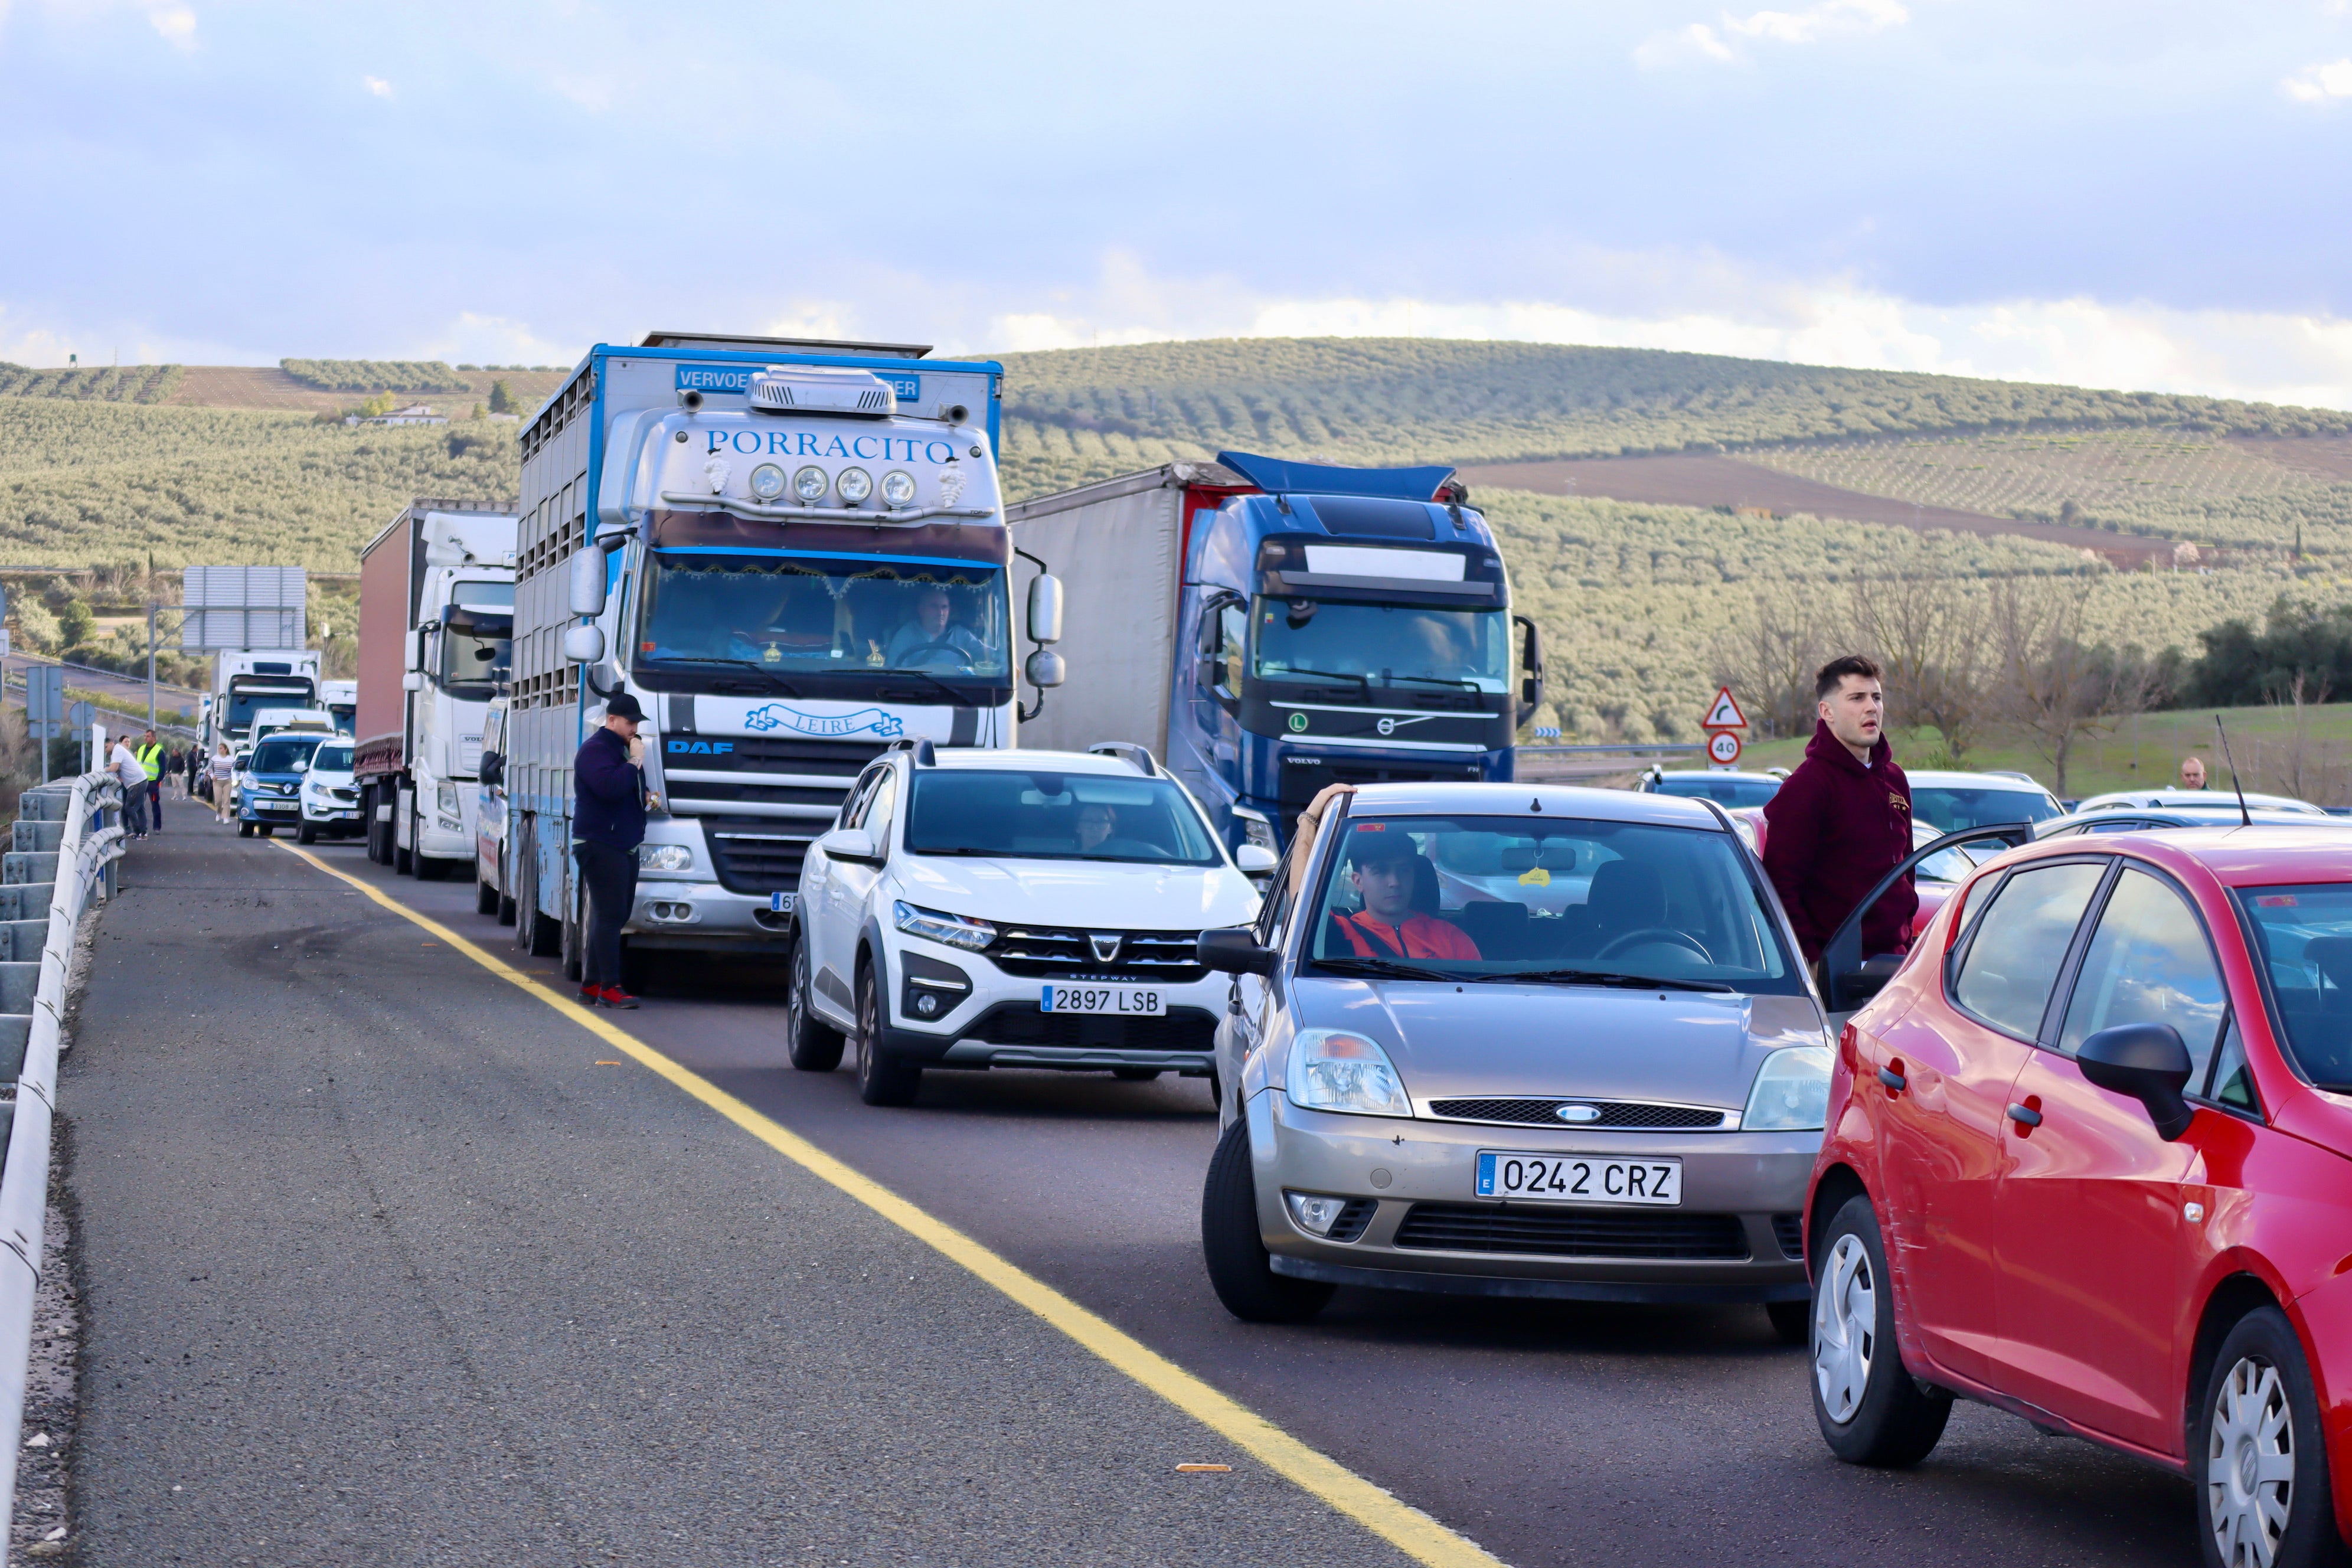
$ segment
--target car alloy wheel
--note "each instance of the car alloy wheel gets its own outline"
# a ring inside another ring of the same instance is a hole
[[[922,1068],[891,1059],[880,1048],[882,1020],[879,984],[873,967],[861,969],[856,994],[857,1039],[856,1044],[856,1073],[861,1100],[867,1105],[895,1107],[910,1105],[918,1094]]]
[[[2221,1560],[2234,1568],[2268,1568],[2277,1558],[2292,1511],[2295,1463],[2292,1415],[2278,1368],[2250,1355],[2237,1360],[2219,1384],[2209,1422],[2205,1473],[2209,1522]]]
[[[1822,1405],[1831,1419],[1842,1425],[1850,1423],[1859,1411],[1867,1389],[1875,1346],[1877,1310],[1875,1279],[1868,1253],[1858,1234],[1843,1235],[1822,1265],[1823,1276],[1815,1294],[1812,1339],[1813,1371]]]
[[[829,1073],[838,1068],[845,1044],[842,1035],[821,1021],[810,1009],[810,964],[806,936],[803,931],[796,942],[787,997],[785,1024],[789,1059],[796,1070]]]

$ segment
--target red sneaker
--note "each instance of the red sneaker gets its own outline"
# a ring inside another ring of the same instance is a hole
[[[593,1007],[601,1002],[603,987],[597,984],[587,983],[581,985],[576,1000],[581,1005]]]
[[[602,986],[598,999],[604,1006],[618,1010],[632,1010],[640,1007],[639,999],[615,984]]]

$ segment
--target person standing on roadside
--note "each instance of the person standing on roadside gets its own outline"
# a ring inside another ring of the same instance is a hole
[[[123,741],[118,738],[113,743],[105,766],[121,786],[123,801],[123,825],[131,839],[142,839],[147,836],[145,815],[148,777],[137,757]]]
[[[134,753],[146,775],[147,810],[152,831],[161,832],[163,826],[161,811],[164,751],[153,729],[146,730]]]
[[[1768,825],[1763,860],[1810,963],[1819,962],[1828,940],[1875,883],[1913,850],[1911,792],[1884,732],[1885,700],[1880,667],[1867,657],[1849,654],[1823,665],[1816,677],[1817,726],[1803,760],[1763,809]],[[1863,956],[1904,951],[1918,897],[1907,876],[1888,889],[1862,921]]]
[[[2208,787],[2208,769],[2201,756],[2191,754],[2181,761],[2179,771],[2179,787],[2187,791],[2205,791]]]
[[[590,904],[579,998],[584,1005],[635,1009],[640,1003],[621,985],[621,931],[633,910],[638,868],[637,848],[644,839],[648,805],[659,804],[646,790],[642,769],[645,744],[636,733],[644,713],[635,696],[618,691],[607,700],[604,725],[589,735],[575,755],[574,856]]]
[[[233,752],[226,739],[216,742],[215,751],[207,761],[213,801],[219,821],[225,824],[230,820],[235,809],[235,760]]]

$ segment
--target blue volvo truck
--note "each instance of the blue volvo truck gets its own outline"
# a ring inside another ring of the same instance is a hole
[[[1356,469],[1224,451],[1214,460],[1175,463],[1008,507],[1019,574],[1050,568],[1064,584],[1068,679],[1021,719],[1021,745],[1077,750],[1109,742],[1142,745],[1165,763],[1208,807],[1233,844],[1286,845],[1297,813],[1328,783],[1512,779],[1515,733],[1542,699],[1542,654],[1535,623],[1512,612],[1507,573],[1494,534],[1446,467]]]

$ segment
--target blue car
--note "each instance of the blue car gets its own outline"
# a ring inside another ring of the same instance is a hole
[[[269,837],[278,824],[298,827],[301,820],[300,788],[316,748],[328,737],[317,733],[299,734],[280,731],[266,737],[256,745],[237,787],[237,816],[240,837]]]

